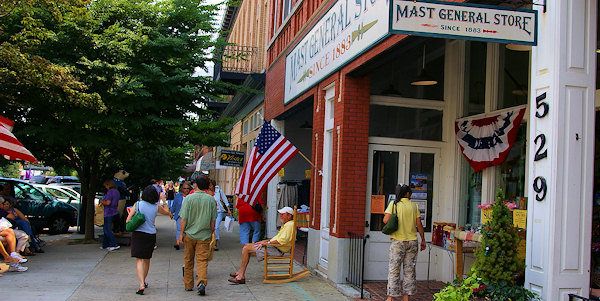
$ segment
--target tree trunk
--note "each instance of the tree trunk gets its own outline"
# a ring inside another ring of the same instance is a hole
[[[97,173],[98,167],[98,158],[93,156],[86,156],[82,161],[82,167],[80,180],[81,182],[83,208],[86,208],[83,211],[85,215],[85,223],[84,227],[85,231],[85,241],[90,241],[94,240],[94,225],[95,203],[94,204],[96,190],[99,185],[99,178]]]

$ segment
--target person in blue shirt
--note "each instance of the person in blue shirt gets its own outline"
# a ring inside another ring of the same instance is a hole
[[[179,192],[174,196],[173,201],[169,203],[169,208],[173,216],[172,218],[175,222],[176,226],[176,233],[175,237],[176,241],[179,236],[181,229],[179,221],[179,213],[183,203],[184,198],[192,191],[192,184],[188,181],[184,181],[180,186]],[[176,250],[180,250],[180,246],[175,241],[174,247]]]
[[[217,214],[215,226],[215,234],[216,244],[214,250],[218,252],[218,245],[220,237],[220,225],[221,223],[227,215],[231,215],[228,199],[222,189],[218,186],[214,180],[211,180],[211,184],[214,188],[214,198],[216,202]]]

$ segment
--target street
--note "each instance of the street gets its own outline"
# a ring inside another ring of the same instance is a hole
[[[157,236],[158,248],[154,251],[148,281],[149,286],[143,296],[136,295],[137,283],[135,276],[134,259],[130,257],[130,249],[126,245],[113,252],[109,252],[99,249],[99,244],[78,244],[81,234],[69,234],[45,237],[48,243],[45,249],[46,253],[31,257],[25,265],[29,267],[29,271],[22,273],[5,273],[0,279],[0,292],[3,300],[138,300],[292,300],[349,300],[320,277],[312,275],[300,281],[284,284],[262,284],[263,265],[252,258],[248,270],[246,285],[230,285],[227,281],[229,273],[235,270],[239,264],[240,252],[237,223],[231,233],[221,232],[220,250],[215,253],[214,258],[209,264],[209,277],[206,297],[198,296],[195,291],[184,291],[182,280],[182,250],[178,251],[173,248],[174,236],[174,223],[165,216],[158,216],[156,222],[158,231]],[[101,229],[96,227],[96,234],[101,233]]]

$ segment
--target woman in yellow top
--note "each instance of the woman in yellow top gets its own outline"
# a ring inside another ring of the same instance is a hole
[[[416,286],[416,274],[415,270],[418,251],[417,230],[421,236],[420,247],[424,251],[426,247],[423,228],[418,205],[409,200],[413,190],[407,185],[402,185],[398,184],[396,188],[396,200],[388,205],[385,214],[383,222],[387,224],[395,209],[398,220],[398,229],[390,235],[392,241],[389,254],[389,269],[387,291],[387,301],[391,301],[401,296],[403,297],[403,301],[408,301],[410,296],[415,294]],[[400,277],[401,268],[403,268],[404,274],[402,284]]]

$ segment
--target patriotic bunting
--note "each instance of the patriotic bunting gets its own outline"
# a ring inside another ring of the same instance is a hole
[[[458,143],[463,154],[476,173],[488,167],[498,165],[504,162],[516,140],[518,130],[525,112],[525,107],[501,113],[494,116],[475,119],[476,118],[466,118],[457,120],[455,124],[455,129]]]
[[[32,155],[30,151],[25,148],[22,144],[11,132],[14,125],[13,121],[4,117],[0,116],[0,155],[3,155],[6,159],[11,160],[22,160],[34,163],[38,160]]]

